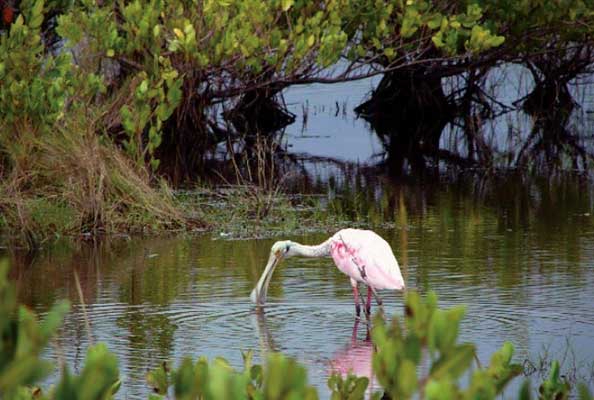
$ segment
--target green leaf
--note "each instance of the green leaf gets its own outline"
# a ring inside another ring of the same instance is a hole
[[[460,322],[465,312],[465,308],[462,306],[452,308],[451,310],[437,310],[432,315],[429,324],[429,334],[428,339],[429,347],[432,352],[439,351],[443,353],[448,352],[452,346],[456,343]]]
[[[147,374],[147,382],[157,393],[165,395],[169,386],[169,376],[168,376],[166,363],[163,363],[160,367],[155,369]]]
[[[190,397],[194,391],[195,379],[194,365],[190,357],[184,357],[181,364],[178,369],[174,372],[173,377],[176,398],[183,398]],[[154,159],[151,162],[151,168],[155,171],[159,164],[153,165]],[[165,383],[161,377],[161,386]],[[167,392],[158,392],[162,394]]]
[[[442,20],[443,16],[439,13],[434,13],[431,17],[427,22],[427,26],[431,29],[433,30],[438,29],[441,25]]]
[[[527,380],[525,380],[522,385],[519,392],[518,400],[531,400],[531,395],[530,382]]]
[[[493,36],[487,41],[487,45],[490,47],[497,47],[504,43],[505,41],[505,37],[503,36]]]
[[[281,2],[282,6],[282,10],[286,12],[287,11],[293,6],[294,2],[294,0],[282,0]]]
[[[112,396],[116,394],[120,390],[121,386],[121,381],[119,378],[112,386],[110,391],[110,395]]]
[[[348,395],[348,400],[356,400],[363,399],[367,388],[369,383],[369,379],[366,377],[357,377],[354,386],[349,396]]]
[[[405,398],[409,398],[416,391],[418,383],[416,372],[416,365],[411,360],[406,359],[402,361],[400,366],[397,379],[400,392]]]
[[[422,352],[422,348],[421,341],[415,333],[410,333],[406,338],[404,344],[404,356],[415,364],[419,364],[421,360]]]
[[[466,371],[471,364],[474,358],[475,350],[474,345],[470,344],[463,344],[457,346],[449,352],[441,355],[441,356],[431,367],[430,374],[430,378],[433,379],[439,380],[447,378],[453,379],[457,379],[460,375]]]
[[[41,15],[43,12],[44,4],[44,0],[37,0],[34,5],[31,11],[31,14],[34,16]]]
[[[425,396],[427,400],[456,400],[462,398],[460,394],[456,389],[453,383],[449,380],[445,380],[439,381],[435,380],[431,380],[426,384],[425,389]]]
[[[148,82],[147,80],[143,80],[139,86],[137,92],[140,94],[144,94],[147,92],[148,88]]]
[[[582,383],[581,382],[578,386],[579,400],[593,400],[593,397],[589,391],[589,390],[586,384]]]
[[[434,45],[438,48],[440,48],[444,47],[443,36],[441,32],[441,31],[436,34],[432,36],[432,41]]]

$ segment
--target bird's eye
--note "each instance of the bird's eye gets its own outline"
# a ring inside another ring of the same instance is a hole
[[[286,254],[288,251],[289,251],[290,247],[288,244],[285,249]]]

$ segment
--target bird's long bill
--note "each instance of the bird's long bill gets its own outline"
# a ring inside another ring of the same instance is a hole
[[[274,254],[271,254],[265,269],[260,278],[256,286],[252,291],[250,297],[251,301],[256,304],[261,305],[265,304],[269,284],[274,271],[280,260],[281,259]]]

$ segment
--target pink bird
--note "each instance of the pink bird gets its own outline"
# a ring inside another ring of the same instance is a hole
[[[376,291],[381,289],[404,290],[405,284],[396,259],[389,244],[375,232],[369,230],[345,229],[339,231],[323,243],[313,246],[304,245],[290,241],[278,241],[272,246],[268,262],[264,271],[250,297],[253,302],[262,306],[266,300],[267,290],[274,270],[282,259],[294,256],[313,257],[332,257],[338,269],[349,277],[353,291],[357,318],[360,316],[360,310],[358,284],[362,283],[368,286],[366,309],[366,316],[370,314],[372,293],[376,298],[379,307],[383,304]]]

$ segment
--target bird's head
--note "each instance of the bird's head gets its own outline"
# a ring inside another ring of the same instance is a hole
[[[292,251],[293,247],[293,242],[288,240],[284,241],[279,241],[275,242],[271,248],[271,256],[273,255],[279,259],[286,258],[294,255]]]
[[[289,241],[277,241],[272,246],[267,264],[256,286],[252,291],[250,297],[252,302],[258,305],[262,305],[265,303],[269,284],[274,271],[277,265],[285,258],[293,256],[293,242]]]

